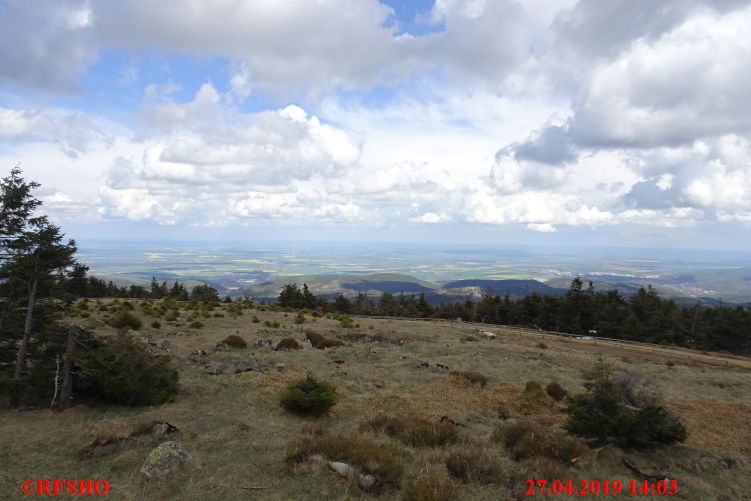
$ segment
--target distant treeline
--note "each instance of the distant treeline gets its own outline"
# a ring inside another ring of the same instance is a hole
[[[207,284],[194,286],[190,291],[181,282],[175,281],[170,285],[167,281],[158,282],[153,276],[149,287],[141,285],[119,286],[112,281],[108,281],[92,276],[87,276],[88,267],[77,262],[67,277],[63,281],[63,291],[75,297],[96,298],[108,298],[157,299],[170,298],[179,301],[186,301],[190,300],[206,302],[216,302],[220,300],[218,290]]]
[[[295,284],[284,285],[276,304],[286,307],[314,309],[322,305],[325,310],[348,314],[422,318],[460,319],[467,321],[528,327],[551,331],[654,343],[744,354],[751,354],[751,309],[741,306],[723,306],[707,307],[698,303],[692,307],[679,306],[673,300],[660,298],[651,287],[643,288],[627,299],[614,290],[605,292],[596,291],[591,281],[586,288],[583,281],[576,277],[564,295],[543,295],[532,293],[520,299],[496,296],[487,293],[478,301],[469,300],[445,303],[434,307],[427,302],[424,292],[418,295],[395,295],[384,292],[376,300],[361,292],[351,300],[341,295],[329,300],[311,293],[306,284],[301,289]]]

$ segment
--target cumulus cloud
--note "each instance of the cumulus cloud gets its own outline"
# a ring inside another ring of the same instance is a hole
[[[513,225],[525,231],[553,233],[566,226],[591,227],[626,225],[690,228],[704,221],[751,223],[751,109],[747,95],[751,77],[751,6],[736,0],[597,1],[591,0],[436,0],[425,18],[432,28],[418,35],[401,29],[392,9],[376,0],[165,2],[157,9],[144,0],[107,3],[75,0],[37,4],[12,0],[0,6],[0,29],[8,42],[0,47],[0,130],[0,159],[14,163],[21,154],[50,166],[47,205],[72,217],[77,211],[103,218],[178,224],[355,224],[367,227],[456,224]],[[131,60],[112,79],[143,92],[141,105],[134,110],[106,114],[27,96],[16,89],[70,93],[83,92],[79,77],[92,69],[98,56],[113,49],[137,54],[186,55],[223,61],[227,80],[211,75],[200,85],[160,80]],[[90,173],[78,188],[65,172]]]

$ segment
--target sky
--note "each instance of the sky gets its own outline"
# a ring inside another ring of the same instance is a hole
[[[165,239],[246,241],[280,239],[557,246],[586,245],[744,250],[751,248],[751,1],[730,0],[215,0],[208,2],[125,0],[106,3],[86,0],[0,0],[0,174],[20,163],[27,177],[40,182],[45,211],[76,239]]]

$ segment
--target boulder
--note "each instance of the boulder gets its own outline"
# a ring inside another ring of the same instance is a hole
[[[345,478],[350,478],[353,473],[352,467],[348,464],[340,462],[333,462],[329,461],[329,466],[340,475]]]
[[[358,474],[358,484],[360,488],[366,491],[370,490],[374,486],[376,482],[376,478],[374,476],[367,474]]]
[[[149,479],[165,476],[171,472],[181,468],[192,460],[190,454],[178,443],[174,441],[168,441],[161,444],[151,451],[141,468],[140,473]]]
[[[230,351],[231,349],[229,345],[227,343],[223,342],[218,342],[215,347],[215,350],[218,351]]]
[[[230,363],[229,366],[230,371],[235,373],[235,374],[243,372],[254,371],[261,371],[262,367],[260,363],[256,360],[239,360]]]
[[[203,367],[203,371],[211,375],[217,375],[223,373],[225,368],[224,364],[217,362],[210,362]]]

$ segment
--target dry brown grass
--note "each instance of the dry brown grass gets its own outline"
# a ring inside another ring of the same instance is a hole
[[[499,460],[500,455],[497,451],[479,447],[463,447],[452,450],[447,457],[445,464],[450,475],[466,483],[472,482],[483,483],[502,483],[506,481],[506,475],[502,465]]]
[[[560,461],[568,461],[585,453],[588,449],[583,441],[567,435],[561,431],[552,429],[532,420],[526,419],[517,421],[496,429],[491,437],[492,441],[501,441],[516,460],[529,459],[534,457],[553,459]]]
[[[415,475],[407,479],[402,486],[401,501],[454,501],[458,499],[459,485],[455,480],[443,473],[437,472],[429,472]]]
[[[711,450],[722,450],[739,452],[751,454],[751,406],[742,404],[688,400],[671,400],[667,402],[666,407],[680,416],[688,431],[687,444]]]
[[[335,435],[327,435],[313,436],[309,435],[292,440],[287,447],[286,461],[291,465],[298,464],[308,460],[312,455],[321,455],[331,461],[341,461],[356,467],[368,474],[375,476],[381,484],[390,485],[394,487],[398,486],[403,476],[404,466],[392,453],[374,442],[354,437]]]
[[[432,421],[412,416],[392,416],[380,415],[362,423],[360,429],[364,431],[382,431],[390,436],[399,440],[407,445],[418,447],[422,446],[435,447],[457,442],[462,437],[457,426],[445,421]]]
[[[489,379],[484,375],[480,373],[476,372],[464,371],[453,371],[449,374],[456,379],[473,385],[476,384],[481,387],[485,387]]]

